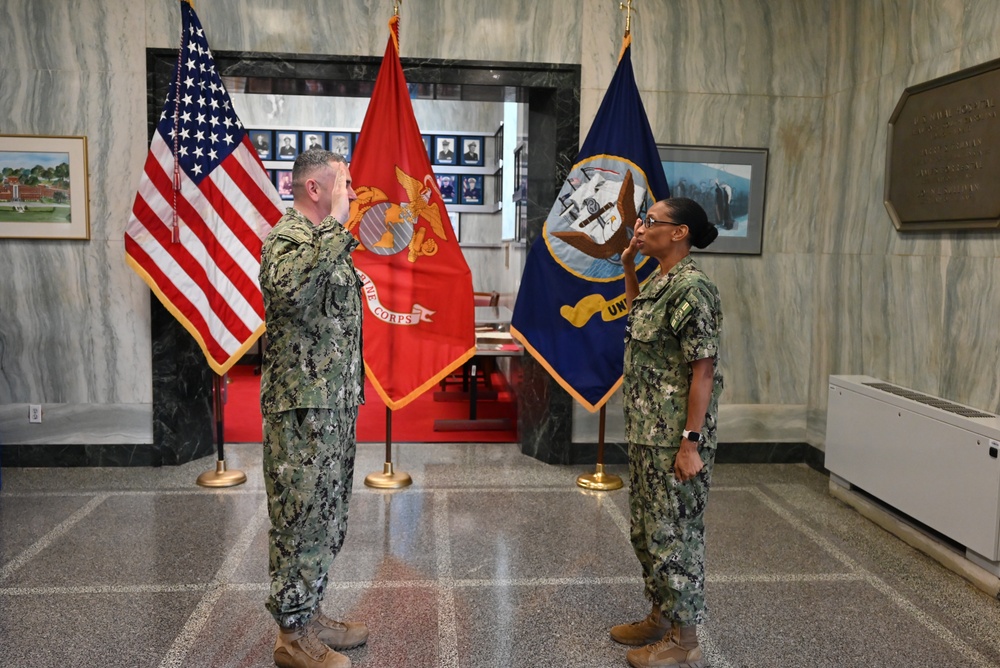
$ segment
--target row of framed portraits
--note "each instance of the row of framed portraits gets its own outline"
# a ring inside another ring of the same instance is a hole
[[[438,186],[444,203],[449,204],[484,205],[484,174],[459,174],[437,173],[436,177]],[[292,170],[267,170],[276,188],[281,199],[289,201],[293,199],[292,182]]]
[[[341,154],[350,162],[360,133],[339,131],[248,129],[248,134],[251,142],[261,160],[292,161],[303,151],[316,148],[328,150]],[[484,166],[484,136],[447,134],[435,135],[421,135],[432,165],[447,165],[479,167]]]
[[[259,129],[248,129],[248,134],[251,142],[261,160],[294,161],[300,153],[306,150],[318,148],[332,151],[341,154],[350,162],[352,152],[358,133],[346,132],[306,131]]]

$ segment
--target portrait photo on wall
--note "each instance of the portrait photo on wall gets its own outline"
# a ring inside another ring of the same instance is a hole
[[[299,138],[297,132],[286,132],[276,131],[277,153],[277,159],[282,160],[293,160],[299,155]]]
[[[460,203],[472,205],[480,205],[484,203],[483,188],[484,179],[482,175],[473,175],[467,174],[461,176],[461,190]]]
[[[438,186],[442,199],[446,203],[457,203],[456,188],[457,176],[453,174],[437,174],[436,178]]]
[[[433,161],[432,144],[432,137],[429,135],[421,135],[422,139],[424,143],[428,158]]]
[[[275,170],[274,175],[274,182],[280,198],[283,200],[293,200],[292,175],[292,170]]]
[[[686,197],[699,203],[719,232],[718,239],[702,252],[760,254],[762,246],[762,233],[768,149],[658,145],[658,152],[672,197]]]
[[[329,150],[335,153],[342,155],[349,162],[351,161],[352,147],[352,134],[348,132],[333,132],[328,133],[329,143]]]
[[[461,164],[468,166],[481,166],[484,164],[483,159],[483,137],[462,137],[461,153]]]
[[[457,164],[457,155],[455,151],[457,143],[455,136],[436,136],[435,141],[434,164],[443,165],[453,165]]]
[[[249,130],[251,142],[258,155],[261,160],[268,160],[272,159],[272,143],[273,139],[271,130]]]
[[[325,135],[321,132],[315,131],[313,132],[307,132],[303,133],[304,137],[304,150],[325,149],[324,140]]]

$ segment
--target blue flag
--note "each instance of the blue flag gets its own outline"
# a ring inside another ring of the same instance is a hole
[[[630,37],[626,36],[618,67],[576,161],[550,211],[542,232],[529,253],[512,319],[511,332],[567,392],[592,412],[599,410],[622,382],[626,314],[625,288],[620,256],[632,238],[634,222],[655,202],[670,195],[650,126],[636,85],[631,60]],[[655,270],[657,263],[639,254],[636,260],[638,278],[642,282]]]

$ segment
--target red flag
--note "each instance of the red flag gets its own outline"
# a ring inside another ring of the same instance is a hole
[[[221,376],[233,365],[264,331],[264,310],[258,279],[262,241],[281,215],[280,200],[230,101],[216,68],[202,26],[189,3],[182,0],[183,33],[173,82],[152,141],[125,235],[126,261],[145,281],[160,300],[199,343],[212,369]]]
[[[386,405],[393,410],[402,408],[465,362],[475,353],[474,306],[471,275],[449,220],[413,111],[399,56],[398,17],[390,19],[390,37],[350,167],[357,200],[352,205],[349,227],[361,243],[352,256],[362,279],[367,307],[364,322],[364,354],[367,376]]]

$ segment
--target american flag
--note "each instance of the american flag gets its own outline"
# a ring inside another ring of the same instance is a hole
[[[262,241],[281,215],[280,199],[232,106],[232,102],[217,71],[203,29],[190,3],[181,1],[183,28],[180,49],[167,99],[154,134],[125,235],[126,262],[142,277],[159,299],[199,343],[213,371],[223,375],[264,332],[264,310],[258,279]]]

